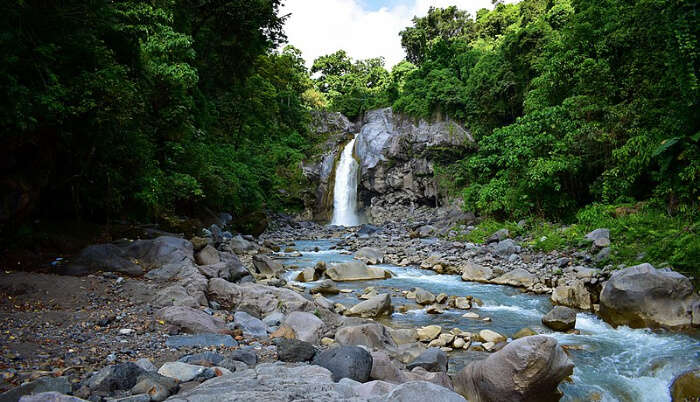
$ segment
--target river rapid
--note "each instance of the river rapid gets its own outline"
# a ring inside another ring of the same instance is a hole
[[[337,287],[356,291],[327,297],[335,303],[342,303],[349,307],[359,302],[358,295],[366,287],[373,286],[380,293],[390,293],[394,307],[413,303],[402,295],[400,291],[420,287],[435,294],[444,293],[448,295],[477,297],[483,301],[483,307],[475,306],[470,310],[484,317],[491,317],[490,322],[462,317],[463,310],[447,310],[442,314],[427,314],[425,309],[411,310],[405,313],[396,313],[381,323],[396,328],[415,328],[426,325],[439,325],[447,329],[456,328],[473,332],[483,329],[490,329],[510,337],[521,328],[528,327],[536,332],[555,337],[563,345],[570,345],[568,352],[575,365],[571,383],[563,383],[560,387],[564,394],[563,401],[670,401],[669,386],[675,376],[689,369],[697,367],[700,361],[700,338],[692,335],[623,327],[613,328],[591,313],[580,312],[577,316],[576,327],[580,334],[555,333],[541,324],[541,317],[553,307],[548,296],[526,293],[511,287],[462,281],[458,275],[440,275],[431,271],[409,266],[378,265],[391,271],[394,275],[391,279],[370,281],[340,282]],[[338,240],[305,240],[295,242],[295,247],[302,255],[280,252],[278,256],[289,269],[284,278],[297,286],[311,288],[318,282],[302,283],[293,281],[300,271],[321,261],[331,264],[352,260],[351,252],[334,248]],[[451,374],[457,372],[472,360],[486,358],[488,353],[458,350],[449,353]]]

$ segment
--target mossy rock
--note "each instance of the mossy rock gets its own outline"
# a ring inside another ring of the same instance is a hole
[[[694,402],[700,400],[700,369],[696,369],[684,373],[675,378],[671,386],[671,394],[673,402]]]

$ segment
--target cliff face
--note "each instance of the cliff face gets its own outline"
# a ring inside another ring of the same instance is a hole
[[[324,150],[305,166],[305,175],[317,184],[313,213],[314,219],[321,221],[327,220],[332,206],[332,193],[335,164],[341,147],[353,133],[357,133],[355,154],[361,166],[361,179],[358,192],[361,203],[370,222],[380,223],[408,213],[411,209],[421,205],[438,205],[437,185],[434,176],[434,163],[451,155],[463,154],[475,143],[470,133],[455,122],[450,120],[431,122],[409,118],[395,113],[389,108],[368,111],[360,123],[353,124],[337,113],[316,113],[314,125],[320,136],[334,131],[324,145]]]

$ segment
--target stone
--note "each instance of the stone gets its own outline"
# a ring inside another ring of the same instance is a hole
[[[137,383],[131,390],[132,394],[145,394],[149,396],[151,401],[160,402],[164,400],[172,394],[176,392],[178,388],[178,382],[174,379],[159,374],[157,373],[149,372],[143,374],[137,379]]]
[[[336,286],[335,282],[329,279],[324,280],[318,285],[310,290],[311,295],[312,294],[335,295],[340,293],[339,289]]]
[[[19,399],[19,402],[80,402],[85,400],[83,399],[53,391],[43,392],[30,395],[21,396]],[[0,395],[0,400],[6,401]],[[14,402],[17,400],[12,400]]]
[[[537,276],[524,269],[520,268],[517,268],[500,276],[491,280],[491,282],[497,284],[521,287],[530,287],[534,285],[537,281]]]
[[[134,386],[141,375],[147,372],[140,367],[133,363],[129,362],[106,367],[99,371],[87,380],[86,385],[94,392],[112,393],[117,390],[129,390]]]
[[[471,304],[469,300],[465,297],[456,297],[455,300],[455,306],[456,308],[466,310],[471,308]]]
[[[301,282],[312,282],[318,279],[318,276],[316,275],[316,271],[314,268],[310,267],[303,270],[299,273],[295,279],[296,281]]]
[[[291,289],[281,288],[254,283],[247,283],[239,285],[229,282],[221,278],[214,278],[209,280],[208,285],[208,291],[209,299],[218,302],[224,309],[235,309],[241,311],[246,311],[257,316],[263,316],[276,311],[284,313],[290,311],[303,311],[312,310],[314,307],[313,303]]]
[[[284,320],[285,315],[280,312],[276,311],[268,314],[262,319],[263,323],[269,327],[279,327],[282,323]]]
[[[373,318],[385,315],[391,316],[393,309],[389,294],[380,294],[370,299],[357,304],[352,307],[348,310],[347,315],[358,316],[365,318]]]
[[[434,325],[425,326],[417,329],[417,333],[419,341],[423,342],[427,342],[431,341],[439,336],[442,330],[441,326]]]
[[[298,362],[311,361],[316,353],[314,346],[310,343],[294,339],[278,338],[274,340],[277,350],[278,360],[286,362]]]
[[[209,244],[209,240],[207,238],[195,236],[195,237],[191,238],[190,241],[191,242],[193,246],[193,250],[196,252],[201,250]]]
[[[266,338],[268,334],[267,331],[267,327],[262,320],[258,319],[243,311],[237,311],[234,316],[235,327],[241,329],[244,335],[256,338]]]
[[[506,341],[507,339],[506,337],[494,331],[488,329],[484,329],[479,332],[479,337],[485,341],[486,342],[490,342],[497,343]]]
[[[554,288],[552,292],[551,299],[552,303],[556,305],[560,305],[568,307],[577,308],[590,311],[593,305],[592,300],[592,295],[585,286],[584,282],[580,280],[577,280],[568,285],[560,285]]]
[[[170,306],[162,309],[157,312],[157,316],[161,319],[169,323],[180,327],[183,331],[193,333],[216,333],[222,331],[225,327],[224,322],[219,319],[209,315],[203,311],[184,306]]]
[[[547,336],[537,335],[518,339],[510,343],[484,360],[472,362],[459,372],[453,379],[455,391],[471,401],[512,401],[517,402],[551,400],[558,400],[559,392],[557,388],[560,382],[572,374],[574,366],[555,339]]]
[[[467,343],[463,338],[457,337],[456,337],[453,342],[453,347],[457,349],[459,349],[464,348],[464,347]]]
[[[381,324],[377,323],[369,323],[353,326],[343,326],[336,331],[335,338],[336,342],[342,345],[362,345],[371,348],[383,349],[396,347],[396,344],[393,340],[389,332],[388,328]]]
[[[346,263],[336,264],[330,267],[326,270],[326,274],[332,281],[344,281],[369,280],[382,279],[386,279],[391,277],[391,273],[384,269],[376,267],[368,267],[365,263],[358,261],[351,261]]]
[[[69,275],[84,275],[95,272],[102,271],[119,272],[117,273],[133,276],[138,276],[143,275],[144,269],[133,261],[131,256],[124,248],[111,244],[89,245],[81,251],[75,259],[65,266],[61,273]]]
[[[200,251],[195,254],[195,260],[198,265],[210,265],[217,264],[222,261],[219,256],[219,252],[215,248],[210,245],[208,245]]]
[[[501,241],[510,237],[510,233],[508,229],[504,228],[502,228],[492,234],[486,241],[487,244],[500,242]]]
[[[148,372],[155,372],[158,370],[157,369],[153,364],[150,359],[146,358],[142,358],[135,361],[134,360],[134,364],[135,364],[144,370]]]
[[[383,400],[389,402],[404,402],[427,401],[454,402],[467,402],[464,398],[458,394],[444,387],[425,381],[411,381],[399,385],[390,392]]]
[[[292,339],[296,339],[296,334],[294,330],[290,327],[287,325],[284,324],[280,325],[278,329],[270,333],[270,338],[279,338]]]
[[[237,235],[232,238],[229,243],[229,247],[236,253],[241,254],[257,249],[257,247],[254,243],[244,239],[241,235]]]
[[[557,331],[567,331],[575,328],[576,320],[576,312],[568,307],[560,306],[556,306],[542,317],[542,323],[546,326]]]
[[[531,329],[526,327],[517,331],[512,337],[514,339],[519,339],[524,337],[529,336],[537,335],[537,333]]]
[[[404,382],[405,376],[398,364],[391,360],[391,359],[387,353],[383,351],[375,351],[371,353],[373,362],[370,378],[376,380],[381,380],[396,383]]]
[[[673,402],[692,401],[696,401],[700,400],[700,369],[696,369],[694,370],[688,371],[681,374],[674,379],[670,388],[671,397]]]
[[[420,342],[415,342],[415,343],[399,345],[396,349],[395,357],[402,363],[407,364],[415,359],[426,350],[426,346]]]
[[[359,398],[368,398],[383,397],[394,389],[397,385],[383,381],[379,380],[375,380],[362,384],[354,385],[353,389]]]
[[[414,293],[415,291],[416,303],[417,303],[421,305],[427,305],[432,304],[435,302],[436,298],[432,293],[425,290],[421,288],[415,288]]]
[[[376,248],[368,247],[361,247],[354,255],[355,258],[364,262],[369,265],[382,264],[384,261],[384,252]]]
[[[154,300],[154,304],[161,307],[172,306],[184,306],[194,308],[198,307],[199,303],[196,298],[188,294],[187,290],[183,286],[177,285],[173,285],[159,290],[156,294]]]
[[[253,264],[255,268],[257,274],[262,277],[269,278],[275,278],[284,271],[284,266],[280,263],[273,260],[269,257],[261,255],[254,255],[253,258]]]
[[[372,356],[363,348],[355,346],[340,346],[317,354],[312,363],[331,370],[333,381],[338,381],[342,378],[347,378],[364,383],[368,381],[372,366]]]
[[[151,396],[147,394],[137,394],[135,395],[128,396],[121,398],[108,398],[107,397],[106,402],[150,402],[151,400]]]
[[[181,362],[201,366],[206,366],[208,367],[220,365],[220,364],[225,358],[222,354],[214,352],[209,351],[205,351],[200,353],[190,354],[184,356],[177,360]]]
[[[464,314],[463,313],[462,317],[472,319],[478,319],[481,317],[476,313],[472,312],[468,312]]]
[[[254,368],[230,375],[213,378],[190,390],[176,395],[170,398],[169,402],[209,402],[232,401],[249,401],[264,402],[301,400],[312,401],[332,401],[349,399],[355,396],[354,392],[348,386],[334,383],[330,371],[322,367],[311,365],[300,365],[280,362],[271,364],[260,364]]]
[[[158,374],[167,377],[172,378],[180,382],[186,382],[205,376],[206,367],[180,362],[167,362],[162,365],[158,371]]]
[[[130,244],[127,249],[129,256],[137,260],[146,271],[156,268],[162,267],[168,265],[181,265],[187,262],[193,262],[193,246],[189,241],[181,238],[169,236],[162,236],[155,239],[147,240],[137,240]]]
[[[507,257],[520,252],[521,247],[517,243],[511,239],[506,239],[498,242],[494,249],[495,254],[503,257]]]
[[[314,344],[318,344],[321,337],[321,331],[324,326],[324,324],[322,320],[313,314],[305,312],[296,311],[287,315],[283,323],[294,330],[297,339]]]
[[[229,347],[237,346],[238,344],[230,335],[222,334],[202,333],[204,334],[190,335],[180,335],[167,337],[166,346],[170,348],[199,347],[224,346]]]
[[[649,264],[642,264],[614,272],[610,278],[603,287],[600,297],[600,316],[607,322],[614,326],[625,325],[635,328],[650,327],[659,327],[671,329],[680,329],[692,327],[692,306],[698,299],[694,292],[693,286],[690,280],[681,274],[670,270],[658,270]]]
[[[250,349],[239,349],[235,350],[228,355],[228,359],[233,360],[240,361],[251,367],[256,366],[258,359],[257,355],[254,350]]]
[[[494,277],[493,271],[489,268],[475,263],[468,262],[462,266],[462,280],[466,281],[483,282],[481,283],[487,282]]]
[[[438,348],[430,347],[407,366],[408,369],[411,370],[416,367],[421,367],[430,372],[447,372],[448,368],[448,359],[446,354]]]
[[[44,393],[53,392],[64,394],[71,393],[71,385],[67,377],[42,377],[33,381],[21,384],[21,385],[1,394],[0,395],[0,402],[15,402],[21,398]]]
[[[586,234],[585,239],[593,243],[596,247],[601,248],[607,247],[611,244],[610,241],[610,236],[609,229],[599,228],[601,229],[596,229],[590,233]]]
[[[451,343],[454,339],[455,337],[456,336],[450,333],[442,333],[435,339],[429,342],[429,348],[436,347],[445,347]]]
[[[412,328],[407,328],[403,329],[389,329],[392,338],[397,345],[407,344],[414,343],[418,341],[418,335],[416,330]]]

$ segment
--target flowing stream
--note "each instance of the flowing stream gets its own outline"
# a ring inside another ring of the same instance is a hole
[[[333,212],[331,224],[342,226],[355,226],[360,224],[360,220],[357,211],[357,185],[359,164],[353,157],[354,146],[356,137],[355,136],[344,148],[336,168],[334,189],[333,194]]]
[[[379,293],[391,293],[393,306],[413,303],[391,289],[409,290],[414,287],[421,287],[435,294],[443,292],[449,295],[464,296],[470,295],[483,299],[484,305],[470,310],[484,317],[492,317],[492,322],[462,318],[464,311],[453,309],[439,315],[428,314],[423,310],[412,310],[404,314],[395,313],[383,323],[392,327],[405,328],[436,324],[448,329],[455,328],[473,332],[482,329],[492,329],[509,337],[524,327],[555,337],[560,344],[573,346],[569,354],[575,365],[571,383],[563,383],[560,387],[564,394],[563,401],[670,401],[669,387],[675,376],[691,368],[697,368],[700,361],[700,340],[694,336],[622,327],[614,329],[594,315],[587,313],[578,313],[576,326],[581,335],[553,332],[541,324],[541,318],[552,306],[547,296],[523,293],[513,287],[465,282],[457,275],[441,275],[415,267],[402,267],[390,265],[379,265],[394,272],[393,279],[337,283],[339,288],[360,290],[373,285]],[[337,242],[330,240],[298,241],[295,246],[302,254],[301,258],[282,255],[285,265],[299,267],[287,272],[286,280],[292,281],[301,269],[314,266],[319,260],[331,264],[352,260],[352,256],[348,253],[330,248]],[[450,373],[456,372],[473,360],[485,358],[487,354],[465,351],[450,352]],[[349,307],[359,302],[357,294],[342,294],[327,297],[334,302],[340,302]],[[312,287],[318,283],[294,283],[299,286]]]

